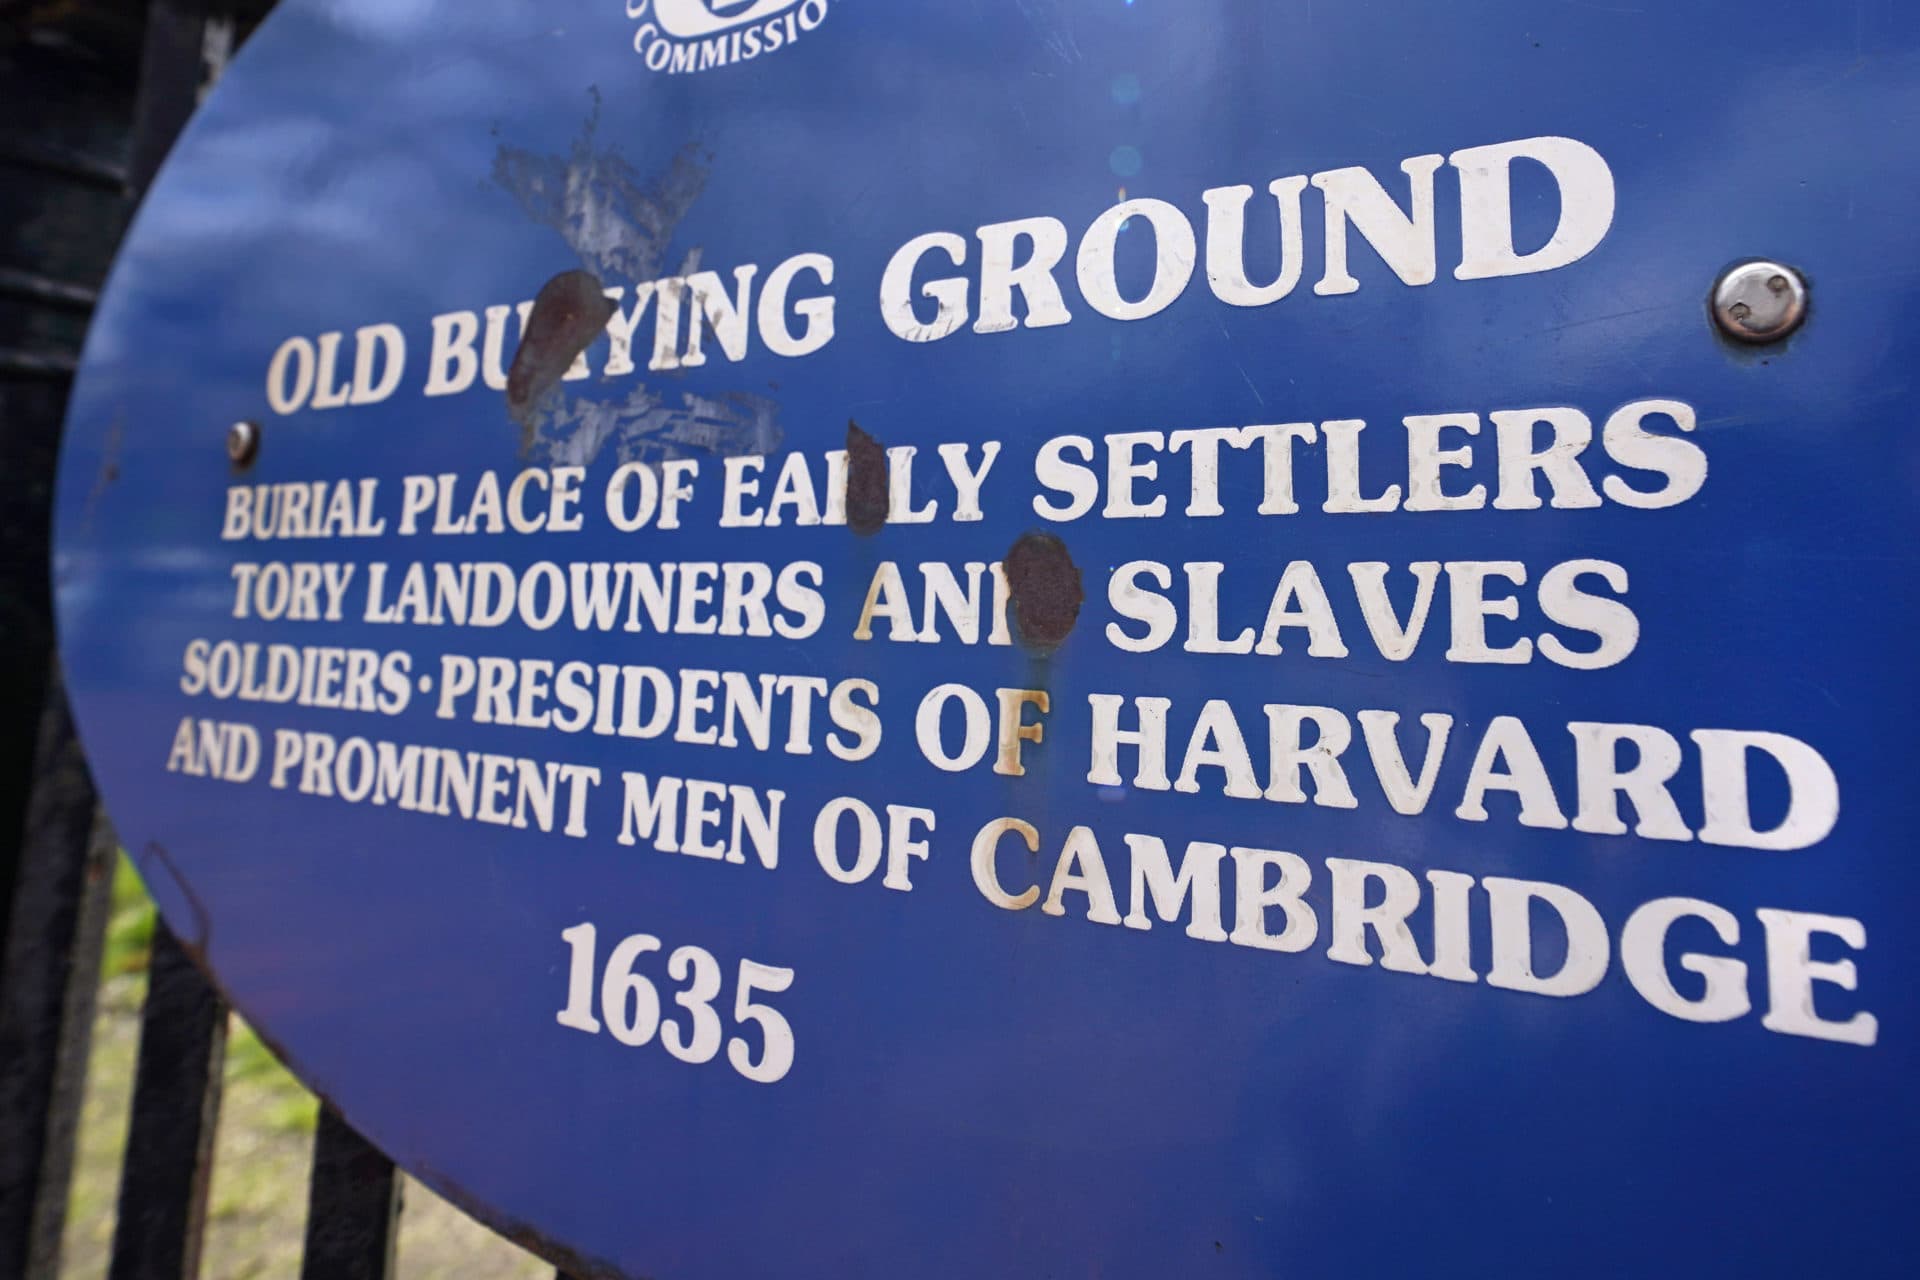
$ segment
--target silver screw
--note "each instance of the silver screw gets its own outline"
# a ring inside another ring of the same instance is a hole
[[[1715,320],[1725,335],[1744,343],[1761,344],[1777,342],[1794,332],[1805,320],[1809,292],[1802,276],[1792,268],[1772,261],[1752,261],[1729,268],[1716,283],[1712,303]]]
[[[226,438],[226,454],[234,466],[243,468],[250,465],[258,454],[261,442],[261,429],[258,424],[248,421],[237,421],[229,427]]]

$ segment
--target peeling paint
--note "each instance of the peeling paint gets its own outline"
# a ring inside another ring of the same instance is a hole
[[[1049,53],[1064,63],[1075,63],[1083,60],[1083,56],[1072,31],[1070,22],[1060,0],[1018,0],[1018,6],[1034,33]]]
[[[550,465],[587,465],[610,447],[618,460],[652,462],[694,455],[728,456],[763,455],[778,451],[784,436],[778,421],[778,405],[767,398],[744,392],[727,392],[714,397],[680,392],[675,405],[644,384],[619,401],[603,401],[580,397],[545,408],[539,416],[534,448]]]
[[[592,112],[568,155],[548,156],[502,144],[496,151],[492,180],[512,195],[532,222],[558,233],[579,258],[584,270],[556,276],[549,289],[572,276],[575,290],[591,279],[604,297],[605,287],[668,278],[667,257],[680,224],[706,187],[708,159],[693,143],[680,148],[662,174],[647,179],[613,148],[597,145],[602,103],[595,92]],[[554,351],[535,357],[543,385],[529,384],[524,402],[516,407],[512,373],[508,401],[522,429],[522,454],[551,465],[587,465],[610,447],[621,461],[657,461],[693,455],[725,456],[762,455],[778,451],[784,439],[777,401],[747,391],[665,394],[656,385],[640,384],[616,400],[553,393],[578,349],[561,362]],[[697,245],[682,252],[681,277],[698,268],[702,251]],[[537,340],[538,302],[521,347],[523,355]],[[588,340],[596,339],[613,312],[609,310]]]
[[[514,196],[530,219],[559,233],[580,258],[584,267],[601,280],[645,281],[661,276],[669,245],[682,220],[705,189],[707,170],[694,143],[682,147],[664,173],[649,181],[614,149],[596,147],[602,105],[596,91],[588,120],[567,156],[546,156],[502,144],[496,151],[492,180]]]

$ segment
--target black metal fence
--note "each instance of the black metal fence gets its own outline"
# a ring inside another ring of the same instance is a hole
[[[116,848],[82,757],[54,658],[48,552],[53,479],[67,394],[98,288],[137,202],[201,95],[270,7],[273,0],[0,0],[0,1279],[57,1277]],[[110,1280],[189,1280],[198,1273],[222,1086],[229,1010],[186,952],[161,924],[155,929],[109,1272]],[[302,1275],[317,1280],[371,1280],[393,1273],[401,1181],[390,1162],[324,1106],[315,1135]]]

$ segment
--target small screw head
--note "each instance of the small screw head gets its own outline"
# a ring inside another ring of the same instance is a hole
[[[261,429],[258,424],[248,421],[237,421],[229,427],[226,438],[226,453],[234,467],[245,468],[253,462],[259,451],[261,440]]]
[[[1716,282],[1711,306],[1717,325],[1728,336],[1744,343],[1763,344],[1782,340],[1798,328],[1806,317],[1808,293],[1804,278],[1791,267],[1768,261],[1754,261],[1731,267]]]

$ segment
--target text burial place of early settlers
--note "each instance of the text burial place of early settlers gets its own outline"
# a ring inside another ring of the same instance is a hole
[[[1103,926],[1549,997],[1582,996],[1616,968],[1652,1009],[1695,1023],[1758,1018],[1768,1031],[1871,1047],[1878,1023],[1855,996],[1863,922],[1779,905],[1742,917],[1692,896],[1658,897],[1611,921],[1580,892],[1555,882],[1409,868],[1351,851],[1243,847],[1228,832],[1179,830],[1184,796],[1318,807],[1759,851],[1814,850],[1839,819],[1840,782],[1817,746],[1763,726],[1695,727],[1495,715],[1473,725],[1415,702],[1365,707],[1169,697],[1155,689],[1150,655],[1191,654],[1237,690],[1254,664],[1404,661],[1438,651],[1448,664],[1606,670],[1641,649],[1631,566],[1600,558],[1287,563],[1275,573],[1222,561],[1132,561],[1087,572],[1092,608],[1071,641],[1138,656],[1139,680],[1061,706],[1045,691],[939,681],[884,688],[870,678],[591,661],[581,637],[658,634],[843,645],[1014,646],[1022,637],[1000,547],[937,562],[884,560],[862,577],[858,612],[830,609],[828,529],[846,525],[847,453],[663,461],[232,486],[214,520],[229,551],[232,634],[196,637],[181,655],[182,717],[164,758],[174,774],[708,860],[715,875],[822,875],[855,891],[915,892],[917,863],[967,858],[979,909],[1063,917],[1063,927]],[[1371,423],[1327,414],[1297,421],[1053,436],[1039,443],[971,440],[888,450],[888,524],[969,526],[1007,508],[1063,535],[1099,522],[1246,520],[1352,522],[1381,513],[1506,512],[1515,523],[1611,505],[1633,515],[1687,504],[1709,481],[1694,404],[1661,392],[1618,405],[1468,406]],[[795,982],[794,971],[670,938],[630,935],[602,961],[594,924],[564,933],[572,959],[558,1024],[661,1048],[689,1062],[716,1060],[725,1038],[714,1000],[734,1012],[725,1058],[748,1080],[784,1078],[806,1036],[765,999]],[[823,755],[850,770],[904,736],[934,770],[1022,777],[1066,716],[1091,746],[1071,767],[1092,799],[1111,787],[1170,793],[1165,829],[1116,833],[1060,819],[1046,831],[1013,812],[959,832],[933,807],[841,797],[801,814],[769,780],[783,755]],[[1458,151],[1464,241],[1459,281],[1557,269],[1591,251],[1612,222],[1613,179],[1596,153],[1564,138]],[[906,292],[928,252],[962,264],[970,246],[945,232],[917,238],[888,269],[881,304],[902,340],[940,341],[961,329],[977,282],[982,334],[1019,329],[986,321],[1020,292],[1029,328],[1065,322],[1052,218],[980,229],[980,276],[924,284],[937,315],[916,314]],[[1313,176],[1326,205],[1326,293],[1348,292],[1346,238],[1356,232],[1409,284],[1432,283],[1434,155],[1406,161],[1411,215],[1363,168]],[[267,378],[280,412],[384,399],[399,385],[406,343],[390,325],[367,327],[353,385],[334,385],[342,333],[281,346]],[[655,368],[691,364],[705,325],[742,359],[752,270],[741,270],[737,306],[697,277],[640,285],[635,308],[608,323],[620,369],[649,295],[658,303]],[[1240,263],[1250,187],[1206,192],[1208,284],[1228,306],[1277,303],[1300,278],[1302,178],[1276,180],[1283,278],[1255,288]],[[1175,206],[1137,199],[1119,206],[1155,230],[1162,266],[1146,300],[1127,302],[1112,279],[1111,216],[1089,229],[1077,260],[1081,296],[1103,314],[1133,321],[1169,305],[1196,266],[1193,230]],[[581,559],[550,551],[585,533],[596,548],[645,530],[650,550],[711,529],[765,531],[793,560]],[[1556,238],[1530,255],[1514,250],[1505,165],[1522,157],[1544,164],[1564,193]],[[526,755],[457,750],[346,722],[377,726],[400,716],[501,726],[526,736]],[[437,318],[429,394],[449,394],[448,369],[498,374],[500,334],[476,357],[477,314]],[[675,776],[568,763],[563,743],[580,735],[675,744]],[[787,263],[758,312],[778,354],[794,355]],[[393,647],[329,647],[329,623],[392,627]],[[419,539],[420,558],[357,560],[347,550],[368,537]],[[338,731],[293,730],[270,721],[286,705],[339,713]],[[515,629],[552,649],[542,658],[494,657],[487,639]],[[812,350],[832,336],[832,297],[798,303]],[[489,540],[540,538],[544,559],[485,555]],[[451,651],[417,660],[405,637],[420,627]],[[1762,963],[1729,954],[1756,927],[1764,939]],[[677,1015],[662,1015],[653,979],[675,986]],[[830,285],[831,262],[801,263]]]

